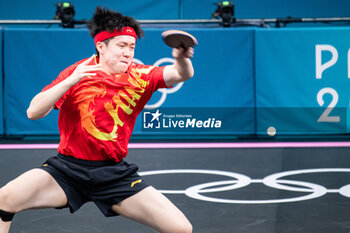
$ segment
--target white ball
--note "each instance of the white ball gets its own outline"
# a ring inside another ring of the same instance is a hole
[[[270,126],[267,130],[267,134],[270,136],[275,136],[276,132],[276,128],[272,126]]]

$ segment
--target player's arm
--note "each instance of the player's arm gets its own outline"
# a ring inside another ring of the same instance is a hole
[[[46,116],[53,108],[55,104],[61,97],[71,86],[67,79],[66,79],[49,89],[43,92],[38,93],[31,101],[28,109],[27,110],[27,117],[32,120],[34,120],[42,118]]]
[[[182,48],[174,48],[172,54],[175,59],[175,61],[173,65],[169,65],[165,67],[163,77],[164,75],[164,81],[167,86],[171,86],[189,79],[194,76],[194,71],[191,59],[192,58],[194,53],[194,49],[191,47],[186,50]]]
[[[53,108],[55,104],[64,94],[66,92],[73,86],[79,82],[83,77],[90,75],[95,75],[97,74],[92,72],[100,70],[100,65],[88,65],[88,63],[95,57],[93,56],[88,59],[77,66],[73,73],[68,77],[54,86],[47,90],[36,95],[32,100],[27,110],[27,114],[28,118],[33,120],[42,118],[46,116]]]

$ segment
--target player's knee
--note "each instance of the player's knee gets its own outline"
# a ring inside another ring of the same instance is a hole
[[[181,224],[177,224],[176,229],[172,232],[181,233],[192,233],[193,229],[193,228],[190,222],[186,221],[182,222]]]
[[[193,228],[191,223],[188,222],[184,228],[183,230],[185,230],[182,232],[191,233],[193,232]]]
[[[192,225],[189,223],[185,225],[184,224],[182,231],[180,232],[187,233],[192,233],[193,229]]]
[[[1,189],[0,190],[0,210],[6,211],[7,212],[14,213],[19,212],[17,205],[18,204],[16,200],[15,199],[15,195],[8,191],[7,189],[3,188]]]
[[[11,199],[10,195],[6,190],[2,189],[0,189],[0,220],[4,221],[5,222],[12,221],[13,218],[16,212],[11,203]]]

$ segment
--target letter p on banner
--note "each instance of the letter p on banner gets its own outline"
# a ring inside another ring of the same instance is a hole
[[[338,58],[338,53],[335,47],[334,47],[330,45],[316,45],[315,49],[316,51],[315,58],[316,56],[316,79],[321,79],[323,71],[324,71],[335,64],[337,62]],[[322,63],[322,51],[327,51],[331,52],[332,56],[331,59],[323,64]]]

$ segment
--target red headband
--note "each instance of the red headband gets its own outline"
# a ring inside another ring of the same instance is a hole
[[[94,37],[95,42],[95,46],[98,42],[100,42],[113,37],[122,35],[126,35],[133,36],[137,41],[137,35],[134,29],[130,27],[125,27],[121,30],[116,30],[111,33],[107,31],[103,31],[95,35],[97,36]]]

